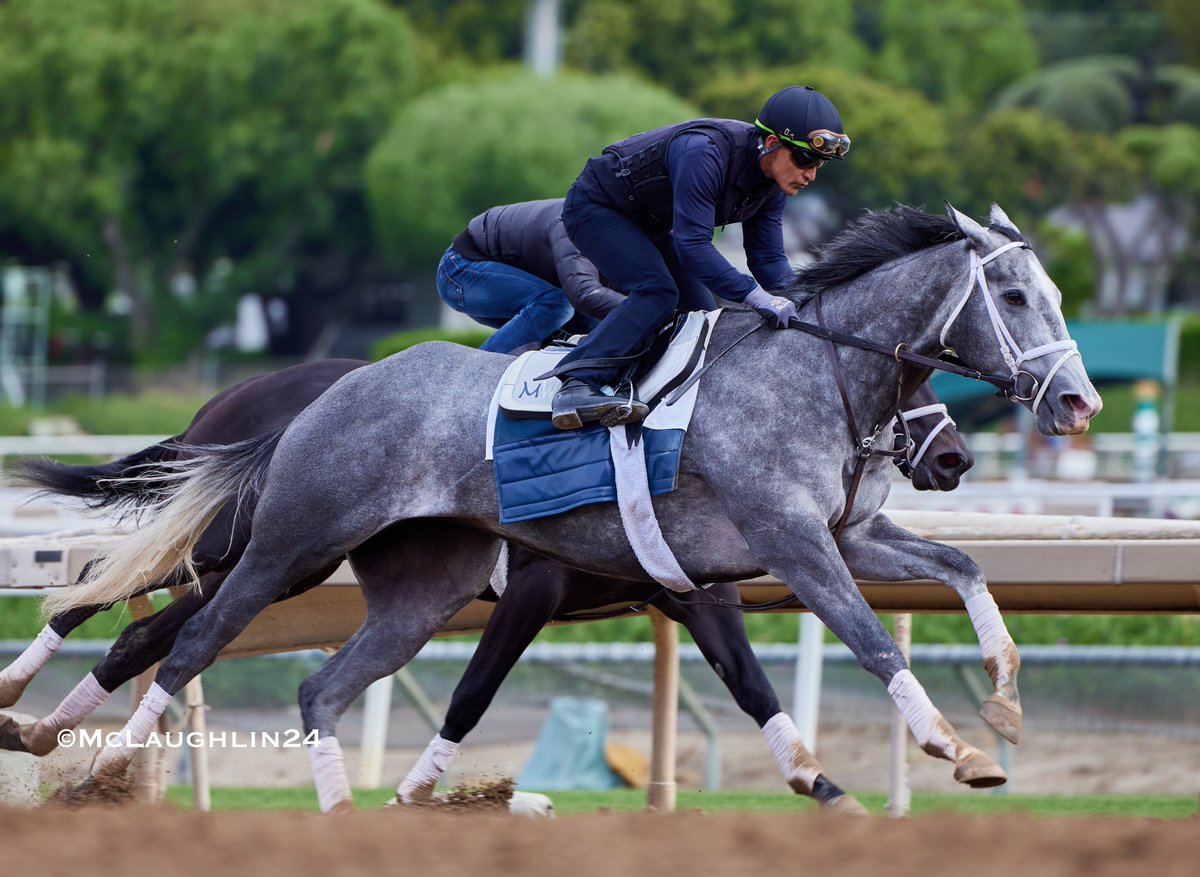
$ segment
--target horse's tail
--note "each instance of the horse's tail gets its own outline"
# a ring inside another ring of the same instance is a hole
[[[145,503],[146,490],[131,486],[127,479],[135,473],[142,476],[163,471],[159,464],[177,458],[180,436],[176,436],[113,462],[93,466],[65,464],[45,459],[20,460],[14,467],[10,478],[14,483],[38,488],[41,493],[77,498],[92,509],[132,509]]]
[[[233,501],[238,512],[258,497],[266,471],[285,427],[261,436],[229,445],[165,445],[178,454],[176,459],[155,461],[146,473],[115,476],[105,489],[119,492],[132,512],[149,520],[107,553],[93,560],[86,579],[75,586],[53,590],[44,602],[43,611],[52,616],[85,605],[107,605],[124,600],[152,585],[168,583],[196,586],[199,580],[192,553],[202,533],[226,503]]]

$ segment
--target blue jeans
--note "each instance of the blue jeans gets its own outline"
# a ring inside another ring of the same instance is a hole
[[[561,289],[534,275],[500,262],[465,259],[453,246],[446,250],[438,266],[436,282],[439,295],[448,306],[485,325],[498,329],[480,348],[487,351],[504,352],[548,338],[572,317],[574,310]]]

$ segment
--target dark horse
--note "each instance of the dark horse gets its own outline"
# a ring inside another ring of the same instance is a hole
[[[653,501],[661,531],[690,581],[738,581],[767,571],[786,584],[886,687],[923,750],[953,763],[956,781],[987,787],[1006,780],[1001,768],[961,738],[932,703],[853,580],[940,580],[957,591],[972,619],[994,689],[982,705],[986,721],[1013,737],[1019,730],[1018,654],[977,565],[960,551],[918,537],[888,521],[874,501],[856,500],[839,543],[832,533],[846,507],[846,489],[862,450],[893,417],[907,368],[899,352],[932,357],[952,348],[966,368],[1005,375],[1012,398],[1030,408],[1043,434],[1079,434],[1101,406],[1061,316],[1061,295],[1012,221],[994,206],[987,229],[950,207],[950,221],[908,208],[868,214],[831,244],[821,260],[801,275],[805,293],[818,293],[800,312],[811,323],[820,304],[829,327],[872,343],[836,348],[844,382],[831,380],[828,343],[801,331],[752,332],[761,319],[751,312],[726,313],[712,330],[713,365],[699,384],[676,490]],[[229,500],[256,501],[248,547],[215,598],[184,626],[149,691],[123,731],[92,763],[96,775],[121,774],[176,692],[214,660],[259,611],[295,585],[347,554],[363,588],[368,613],[362,629],[301,687],[301,714],[321,742],[310,749],[320,801],[327,808],[351,799],[336,735],[337,718],[370,682],[403,666],[453,614],[484,590],[505,539],[590,573],[646,582],[614,505],[591,505],[554,517],[501,526],[491,465],[485,461],[487,405],[509,358],[435,341],[353,371],[302,412],[287,429],[239,444],[193,448],[158,471],[120,481],[150,514],[148,523],[99,560],[87,581],[46,598],[52,611],[118,600],[187,569],[194,541]]]
[[[656,603],[668,617],[684,625],[743,710],[753,718],[779,751],[780,727],[792,728],[748,643],[739,612],[715,605],[739,601],[735,584],[715,584],[703,594],[668,595],[662,589],[636,582],[621,582],[572,569],[513,545],[508,560],[508,587],[451,702],[445,724],[430,753],[401,786],[400,797],[407,802],[431,792],[452,751],[477,724],[504,678],[541,627],[552,619],[617,603]],[[165,609],[128,625],[111,649],[51,715],[19,730],[11,720],[0,721],[0,747],[44,755],[56,748],[59,731],[77,726],[114,691],[167,654],[181,625],[211,599],[244,550],[249,537],[244,527],[234,528],[229,506],[209,527],[193,556],[202,577],[201,589],[187,591]],[[251,379],[228,389],[203,406],[178,440],[196,443],[226,443],[281,427],[345,373],[368,363],[351,359],[306,364]],[[952,490],[974,460],[927,384],[923,384],[906,404],[901,416],[911,423],[907,437],[897,425],[901,463],[917,489]],[[167,459],[172,452],[158,446],[111,464],[94,467],[64,467],[35,460],[24,465],[25,475],[61,495],[72,495],[98,506],[114,498],[103,491],[104,480]],[[0,674],[0,706],[11,706],[52,652],[34,647]],[[856,803],[821,773],[809,784],[788,776],[794,769],[790,750],[780,764],[795,789],[831,806],[850,811]],[[50,619],[47,632],[60,640],[103,607],[86,605]],[[297,586],[285,598],[302,592]]]

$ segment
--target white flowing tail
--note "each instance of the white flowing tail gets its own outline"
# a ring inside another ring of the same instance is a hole
[[[222,508],[230,501],[236,501],[239,515],[258,497],[266,471],[284,429],[232,445],[174,446],[182,459],[156,463],[152,471],[111,479],[123,493],[145,494],[144,502],[134,503],[136,515],[148,521],[106,554],[92,561],[85,579],[77,585],[52,592],[44,602],[43,611],[53,616],[84,605],[109,605],[125,600],[155,583],[196,586],[199,581],[192,553],[201,535]]]

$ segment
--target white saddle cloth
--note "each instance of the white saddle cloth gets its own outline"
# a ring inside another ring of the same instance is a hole
[[[553,377],[538,381],[536,377],[554,369],[572,348],[566,347],[552,347],[521,354],[506,370],[500,382],[498,400],[500,407],[517,416],[550,416],[553,397],[561,386],[561,379]],[[704,311],[689,312],[683,325],[672,340],[666,352],[636,387],[638,399],[648,404],[656,400],[667,385],[695,363],[698,351],[707,340],[708,326]]]

